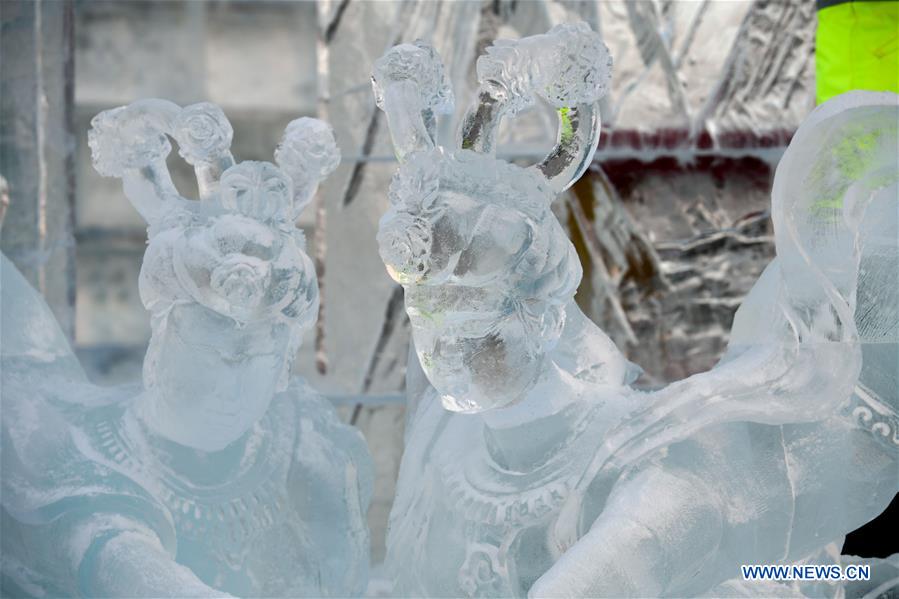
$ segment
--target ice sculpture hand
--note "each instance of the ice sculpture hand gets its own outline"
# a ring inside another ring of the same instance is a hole
[[[234,162],[230,152],[232,128],[218,106],[200,103],[183,109],[163,100],[146,100],[99,114],[88,137],[98,171],[123,179],[126,194],[149,224],[149,240],[139,279],[141,299],[151,314],[152,335],[144,363],[143,387],[101,389],[89,385],[64,341],[34,331],[56,327],[46,310],[29,314],[27,304],[43,305],[26,283],[7,284],[18,273],[3,263],[3,554],[16,567],[3,569],[3,588],[17,595],[210,596],[352,596],[366,588],[369,546],[365,517],[372,484],[371,462],[360,433],[340,423],[329,403],[289,372],[304,330],[315,321],[318,304],[316,276],[295,220],[317,186],[337,165],[339,155],[330,127],[307,117],[291,122],[275,155],[276,162]],[[181,198],[172,184],[165,162],[171,138],[178,143],[181,155],[196,169],[200,200]],[[22,342],[6,344],[7,334]]]
[[[896,285],[882,282],[896,270],[895,187],[895,96],[849,95],[821,109],[802,127],[779,169],[773,202],[779,259],[764,274],[738,315],[729,354],[715,369],[649,394],[628,387],[636,371],[572,300],[582,272],[575,253],[549,205],[588,165],[599,130],[597,100],[609,78],[609,57],[599,38],[583,25],[567,25],[525,40],[497,42],[478,63],[480,90],[461,127],[459,149],[438,147],[433,136],[434,111],[449,95],[435,51],[422,44],[397,46],[376,63],[373,77],[376,99],[387,115],[401,165],[390,188],[391,206],[380,223],[379,246],[389,275],[403,285],[418,363],[430,383],[411,421],[389,530],[386,566],[401,596],[611,596],[703,593],[739,574],[739,564],[802,560],[880,512],[897,489],[896,372],[885,367],[896,352]],[[527,169],[493,158],[497,125],[537,98],[556,107],[560,136],[548,158]],[[861,454],[866,467],[849,466]]]

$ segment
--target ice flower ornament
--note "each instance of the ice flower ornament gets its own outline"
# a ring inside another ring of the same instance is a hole
[[[452,110],[453,102],[453,94],[442,65],[435,49],[419,39],[414,44],[404,44],[397,47],[396,51],[388,52],[374,64],[372,79],[376,105],[383,110],[391,103],[397,89],[391,85],[397,83],[412,97],[418,96],[414,100],[424,110],[439,114],[444,114]]]
[[[444,69],[434,51],[422,43],[397,45],[374,65],[373,83],[378,105],[385,111],[400,164],[389,191],[390,206],[380,222],[378,244],[389,275],[404,287],[415,352],[410,359],[409,423],[387,540],[386,567],[399,597],[569,597],[787,595],[821,593],[814,586],[769,584],[750,588],[740,579],[740,564],[821,563],[851,530],[880,514],[899,489],[899,406],[896,362],[899,343],[899,206],[899,96],[856,91],[819,106],[800,127],[778,166],[771,199],[777,254],[737,312],[726,356],[714,368],[650,393],[630,387],[638,371],[572,299],[582,275],[578,258],[549,205],[588,167],[599,135],[599,97],[608,88],[611,60],[602,40],[584,24],[569,24],[529,38],[496,41],[477,62],[479,89],[461,122],[456,147],[438,146],[433,132]],[[546,158],[527,168],[494,157],[498,124],[540,99],[556,110],[559,123],[557,143]]]
[[[235,161],[231,153],[232,128],[221,109],[207,102],[183,108],[165,100],[143,100],[96,115],[88,136],[95,166],[101,174],[121,178],[125,194],[148,224],[149,239],[139,278],[140,298],[151,315],[151,338],[144,362],[142,385],[105,389],[90,385],[61,334],[34,336],[30,331],[59,331],[44,303],[7,262],[3,263],[3,517],[3,556],[15,560],[15,568],[2,567],[2,594],[18,596],[216,596],[343,597],[360,595],[366,587],[369,555],[366,515],[372,487],[372,462],[359,432],[341,423],[329,403],[289,371],[304,332],[316,321],[319,294],[315,271],[294,220],[340,159],[333,133],[324,122],[306,118],[290,123],[276,151],[275,162]],[[199,199],[182,198],[173,184],[166,163],[173,140],[198,177]],[[57,347],[49,354],[43,346],[49,338]],[[6,345],[7,333],[21,341]]]
[[[228,301],[238,307],[245,308],[254,308],[260,303],[267,287],[271,272],[270,264],[256,257],[243,255],[237,256],[232,255],[224,259],[211,273],[211,288]]]
[[[378,236],[381,255],[391,275],[397,282],[406,283],[421,279],[430,270],[429,257],[431,246],[431,229],[429,223],[422,218],[407,213],[398,216],[383,227]]]
[[[141,293],[149,310],[165,311],[176,297],[187,298],[241,323],[275,314],[309,324],[317,309],[317,286],[313,266],[304,251],[303,237],[293,224],[320,181],[334,170],[340,157],[330,128],[318,120],[306,118],[295,120],[288,127],[276,153],[276,163],[247,161],[235,164],[229,148],[234,132],[220,108],[205,102],[182,109],[163,101],[143,101],[99,114],[89,135],[95,164],[103,173],[120,173],[129,189],[131,176],[147,176],[139,183],[153,186],[162,199],[143,202],[142,196],[134,203],[151,222],[151,242],[141,274]],[[131,129],[140,129],[143,139],[167,141],[166,133],[178,142],[181,155],[196,168],[202,194],[199,202],[184,201],[174,190],[163,163],[170,146],[158,143],[137,167],[128,153],[110,153],[106,149],[127,145]]]
[[[187,107],[179,112],[173,125],[172,135],[178,143],[180,155],[190,164],[206,161],[211,157],[218,156],[230,150],[231,143],[233,138],[233,130],[222,110],[217,106],[211,103],[199,103]]]

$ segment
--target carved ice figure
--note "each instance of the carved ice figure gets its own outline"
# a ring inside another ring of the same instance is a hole
[[[549,206],[589,165],[599,133],[598,100],[609,83],[611,60],[598,35],[579,24],[558,26],[544,35],[496,43],[478,60],[479,97],[463,119],[458,149],[437,146],[433,137],[435,113],[448,112],[450,95],[436,51],[422,43],[397,45],[374,64],[373,91],[389,122],[400,165],[390,188],[390,208],[380,222],[379,246],[389,274],[403,286],[417,359],[410,362],[410,421],[387,542],[386,567],[400,596],[638,596],[751,593],[776,595],[775,584],[745,589],[738,565],[824,559],[824,547],[881,512],[899,488],[899,433],[897,429],[897,95],[849,93],[817,109],[796,134],[777,171],[772,200],[778,257],[766,270],[736,316],[729,352],[714,369],[648,394],[628,387],[638,371],[572,301],[582,271],[574,250]],[[538,99],[549,103],[559,113],[558,143],[545,160],[527,169],[494,158],[494,140],[499,121]],[[430,385],[415,377],[418,363]]]
[[[318,303],[316,276],[295,220],[321,180],[335,168],[340,158],[329,126],[308,117],[291,122],[275,155],[276,162],[235,162],[230,152],[232,129],[220,108],[208,103],[183,108],[164,100],[145,100],[98,114],[88,137],[97,171],[122,179],[127,196],[149,224],[149,241],[140,275],[140,297],[152,316],[152,337],[144,364],[143,386],[103,389],[90,385],[42,300],[5,260],[3,264],[3,445],[3,593],[40,596],[352,596],[365,590],[370,545],[365,518],[372,486],[372,467],[362,435],[339,422],[331,406],[301,380],[288,377],[303,329],[315,321]],[[197,202],[179,196],[164,162],[171,149],[169,135],[178,142],[181,156],[196,168],[200,197]]]

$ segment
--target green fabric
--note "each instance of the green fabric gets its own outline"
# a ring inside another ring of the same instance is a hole
[[[892,91],[899,92],[899,0],[887,1],[858,1],[829,6],[818,11],[818,26],[816,38],[816,99],[819,104],[834,96],[852,90]]]

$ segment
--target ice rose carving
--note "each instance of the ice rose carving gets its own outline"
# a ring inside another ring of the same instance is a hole
[[[413,84],[419,96],[421,110],[430,110],[441,113],[449,111],[453,103],[453,95],[442,64],[433,47],[426,44],[419,39],[415,43],[398,46],[392,51],[376,61],[373,68],[372,81],[376,103],[379,108],[385,109],[385,92],[388,86],[400,82],[408,82]]]
[[[327,176],[336,169],[340,161],[340,154],[331,127],[325,123],[316,119],[305,117],[291,122],[285,131],[285,135],[275,153],[275,160],[283,169],[292,173],[308,173],[306,177],[319,180]]]
[[[222,262],[211,273],[211,288],[231,302],[242,308],[255,308],[262,300],[265,295],[271,272],[270,264],[258,258],[241,254],[233,254],[224,258]]]
[[[316,119],[305,117],[291,122],[286,129],[281,142],[275,152],[275,162],[293,180],[294,192],[292,217],[296,218],[312,197],[312,192],[319,182],[336,169],[340,161],[340,155],[333,131],[329,125]]]
[[[179,115],[174,125],[173,136],[178,143],[180,155],[191,165],[204,162],[210,162],[219,156],[229,151],[233,136],[233,130],[227,118],[219,107],[210,103],[199,103],[184,108]]]
[[[421,279],[427,274],[429,253],[432,241],[430,227],[426,220],[407,213],[403,213],[380,228],[377,238],[382,259],[394,278],[398,281],[411,283]]]
[[[467,597],[481,597],[488,598],[508,595],[508,591],[505,587],[496,562],[496,548],[485,545],[476,544],[471,548],[468,556],[459,573],[459,584],[461,589],[465,591]]]

